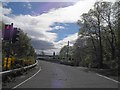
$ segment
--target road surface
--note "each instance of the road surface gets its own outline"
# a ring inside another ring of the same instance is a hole
[[[85,72],[83,69],[76,67],[69,66],[53,63],[39,60],[38,62],[39,62],[40,67],[38,71],[36,71],[36,72],[33,76],[28,79],[27,79],[21,83],[20,83],[17,85],[12,88],[118,88],[118,83],[115,82],[99,76],[95,73],[91,72]]]

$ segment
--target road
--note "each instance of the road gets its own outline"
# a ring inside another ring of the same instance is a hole
[[[39,65],[41,66],[39,70],[30,78],[23,82],[13,87],[16,88],[118,88],[118,84],[117,83],[107,79],[99,76],[96,74],[92,72],[85,72],[83,69],[75,67],[69,66],[67,66],[59,64],[43,61],[40,61],[39,59]]]

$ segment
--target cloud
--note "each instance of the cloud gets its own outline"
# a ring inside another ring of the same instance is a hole
[[[12,2],[76,2],[80,0],[1,0],[1,1],[5,2],[9,2],[7,1]]]
[[[12,13],[12,12],[11,8],[2,8],[2,14],[7,15]]]
[[[29,3],[27,4],[29,9],[33,8],[31,7],[33,6]]]
[[[60,46],[60,48],[64,46],[65,44],[66,46],[69,40],[70,45],[72,46],[77,38],[78,37],[78,33],[74,33],[76,34],[72,34],[61,40],[55,43],[56,44],[56,48],[59,48]]]
[[[58,29],[59,28],[64,28],[62,27],[57,26],[52,28],[49,26],[52,26],[55,22],[62,23],[71,23],[75,22],[76,24],[76,21],[80,18],[79,16],[83,13],[88,11],[92,6],[94,2],[92,2],[89,0],[83,0],[81,1],[80,1],[74,5],[62,8],[50,10],[49,12],[41,14],[36,16],[26,15],[20,15],[11,17],[3,16],[3,21],[7,22],[8,23],[13,22],[15,25],[16,26],[21,28],[26,32],[32,36],[35,35],[37,39],[38,37],[44,39],[54,42],[54,41],[57,37],[58,36],[54,33],[47,32],[53,30],[54,28]],[[8,9],[4,9],[6,13],[7,14],[8,14],[7,12],[11,13],[9,12],[12,10]],[[88,3],[89,3],[89,5],[84,5]]]
[[[55,49],[51,51],[56,51],[57,54],[59,54],[59,52],[63,46],[68,44],[68,40],[69,41],[69,45],[72,46],[73,46],[73,45],[77,39],[78,35],[78,33],[74,33],[76,34],[72,34],[61,40],[57,42],[54,42],[55,48]]]
[[[77,33],[72,35],[70,35],[65,38],[64,39],[57,42],[55,42],[56,37],[57,39],[57,35],[56,33],[48,32],[56,29],[56,30],[64,28],[65,27],[61,26],[50,27],[53,26],[55,22],[60,23],[76,23],[79,18],[80,20],[80,15],[82,15],[84,13],[88,12],[90,8],[92,8],[94,4],[97,0],[81,0],[79,1],[73,5],[67,7],[55,9],[52,9],[49,11],[39,15],[20,15],[14,16],[16,15],[11,15],[12,11],[10,8],[4,8],[3,11],[3,21],[6,23],[14,23],[14,26],[21,28],[25,32],[29,35],[28,36],[32,38],[32,42],[35,43],[37,43],[37,45],[33,44],[33,46],[37,48],[37,47],[40,48],[39,45],[40,45],[42,49],[44,45],[45,46],[46,46],[46,49],[51,50],[55,50],[55,49],[47,48],[50,44],[50,47],[56,46],[55,47],[57,52],[58,51],[59,51],[62,46],[66,45],[69,40],[71,46],[75,41],[77,37]],[[31,9],[31,5],[28,1],[27,5],[29,9]],[[8,14],[12,16],[7,16]]]
[[[0,23],[2,20],[2,16],[1,18],[2,14],[2,3],[0,3]]]
[[[10,8],[3,8],[3,5],[7,6],[5,5],[7,5],[7,1],[6,3],[1,3],[0,1],[0,21],[2,21],[2,19],[5,15],[6,16],[6,19],[10,18],[7,16],[6,15],[10,15],[12,13],[12,9]],[[10,20],[12,20],[11,18]]]
[[[54,49],[55,48],[53,44],[53,43],[47,41],[36,39],[31,39],[31,43],[34,48],[39,50],[43,50]]]
[[[0,21],[2,21],[3,16],[8,15],[10,15],[12,12],[11,8],[3,8],[3,6],[1,2],[0,3]],[[5,5],[7,4],[5,3],[4,3]]]
[[[117,1],[118,0],[96,0],[102,2],[104,1],[111,2],[113,3]]]
[[[7,0],[6,2],[2,2],[3,7],[4,6],[8,6],[8,2],[9,3]]]
[[[31,6],[30,2],[26,2],[26,4],[22,5],[25,7],[29,9],[32,9],[32,4]]]
[[[54,29],[59,30],[60,29],[64,29],[64,27],[62,26],[56,26],[51,29]]]

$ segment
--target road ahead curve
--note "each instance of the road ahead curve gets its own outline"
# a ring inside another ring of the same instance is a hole
[[[118,88],[118,84],[114,82],[99,76],[94,73],[90,72],[86,72],[79,68],[75,67],[67,66],[59,64],[43,61],[38,61],[40,66],[41,66],[41,71],[39,70],[37,74],[32,77],[28,80],[22,83],[16,87],[14,88]]]

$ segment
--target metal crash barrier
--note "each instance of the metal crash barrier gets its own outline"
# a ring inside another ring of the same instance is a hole
[[[29,69],[35,67],[38,63],[37,59],[36,61],[37,62],[31,65],[20,68],[9,70],[1,72],[0,71],[0,75],[2,75],[2,80],[3,82],[8,81],[12,81],[12,77],[14,80],[14,77],[21,75]]]

